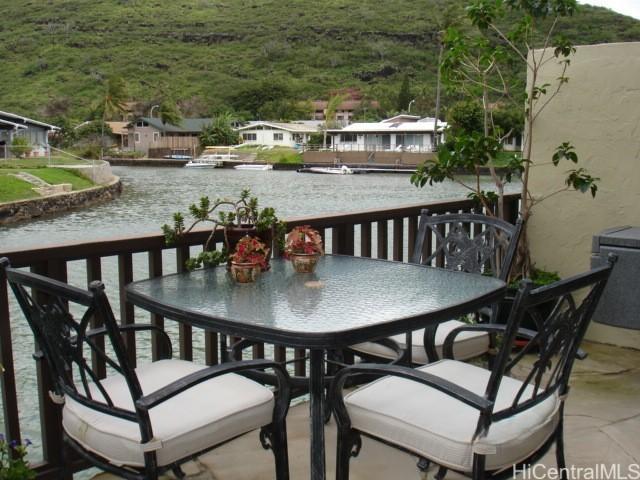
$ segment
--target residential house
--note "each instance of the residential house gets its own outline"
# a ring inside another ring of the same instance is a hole
[[[210,118],[184,118],[180,125],[164,124],[160,118],[144,117],[139,117],[127,125],[127,150],[140,151],[150,157],[167,155],[177,151],[194,153],[199,147],[199,136],[205,127],[214,121]]]
[[[337,151],[398,151],[423,153],[433,151],[435,144],[435,118],[430,117],[422,118],[416,116],[402,114],[378,122],[360,123],[354,123],[340,129],[331,129],[327,131],[332,137],[332,143]],[[443,131],[447,126],[446,122],[438,122],[438,135],[443,136]]]
[[[46,156],[49,148],[48,136],[50,132],[59,130],[59,127],[8,112],[0,111],[0,157],[5,158],[10,156],[10,146],[16,136],[27,137],[32,148],[31,156]]]
[[[353,120],[354,114],[359,110],[366,107],[376,110],[380,107],[379,102],[375,101],[367,101],[363,99],[362,95],[358,89],[349,88],[331,92],[330,96],[341,95],[345,97],[344,101],[338,105],[336,109],[335,118],[327,120],[335,123],[340,126],[345,126],[350,124]],[[313,120],[326,121],[326,112],[329,102],[326,100],[317,100],[312,102],[313,108]]]
[[[128,128],[129,122],[117,121],[107,121],[106,123],[110,128],[112,132],[117,148],[124,150],[128,149],[129,145],[129,133]]]
[[[313,134],[319,132],[319,128],[322,122],[316,121],[302,121],[287,123],[283,123],[263,121],[253,121],[236,129],[241,136],[244,144],[270,146],[284,146],[293,148],[297,145],[302,145],[308,143],[309,137]]]

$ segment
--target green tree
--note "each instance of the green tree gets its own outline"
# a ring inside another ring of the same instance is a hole
[[[410,86],[409,78],[408,74],[405,74],[399,91],[396,105],[398,112],[407,111],[409,105],[413,98]]]
[[[218,145],[222,146],[235,145],[239,142],[239,135],[233,127],[232,124],[232,117],[230,113],[227,112],[218,114],[212,123],[204,127],[199,137],[200,144],[203,148],[207,146],[214,146]]]
[[[178,126],[182,124],[183,116],[178,108],[176,103],[169,99],[166,99],[159,104],[158,111],[158,115],[164,125],[173,125]]]
[[[339,94],[331,97],[328,102],[324,113],[325,117],[325,121],[322,128],[323,130],[323,144],[324,148],[327,148],[327,130],[330,128],[334,128],[339,126],[336,120],[336,115],[338,107],[346,100],[347,96],[343,94]]]
[[[30,154],[32,150],[32,146],[27,138],[22,136],[15,136],[12,141],[10,148],[11,153],[18,158],[22,158]]]
[[[292,95],[289,86],[284,82],[278,79],[269,78],[258,81],[251,82],[239,90],[230,99],[231,104],[236,112],[249,112],[254,118],[259,118],[261,108],[272,102],[279,102],[291,99]]]
[[[482,105],[482,130],[451,132],[434,162],[427,162],[420,166],[410,181],[419,186],[452,179],[470,190],[470,196],[483,205],[488,214],[493,214],[493,207],[497,204],[497,216],[504,217],[504,187],[516,174],[521,177],[522,186],[520,215],[526,224],[519,244],[515,276],[531,276],[531,261],[526,231],[526,227],[532,208],[549,196],[535,197],[528,187],[532,163],[533,126],[537,118],[568,81],[566,74],[574,49],[567,39],[555,34],[559,19],[573,14],[576,8],[576,0],[472,0],[467,8],[468,17],[477,30],[476,35],[466,35],[450,27],[445,36],[445,52],[441,66],[444,78],[448,85]],[[526,69],[530,77],[524,93],[525,102],[524,117],[526,122],[522,157],[512,156],[499,172],[496,161],[502,152],[502,142],[506,133],[503,127],[514,123],[515,116],[503,115],[504,126],[499,126],[494,119],[495,106],[509,103],[518,104],[522,96],[514,95],[515,86],[509,84],[505,70],[518,63]],[[567,172],[566,182],[550,195],[569,190],[597,194],[597,179],[582,168],[573,168]],[[538,77],[541,67],[554,59],[564,68],[554,84],[539,84]],[[550,160],[555,166],[564,160],[576,164],[579,157],[570,142],[562,142]],[[495,191],[481,191],[479,177],[483,166],[489,170],[495,186]],[[471,183],[459,176],[460,172],[473,173],[477,181]],[[518,21],[501,22],[507,16]],[[509,25],[508,29],[502,28],[503,23]]]
[[[114,118],[115,115],[124,113],[125,109],[125,102],[127,98],[127,90],[125,81],[121,77],[113,76],[107,79],[104,84],[104,89],[96,110],[102,122],[101,138],[100,159],[103,159],[104,147],[104,130],[106,121]]]

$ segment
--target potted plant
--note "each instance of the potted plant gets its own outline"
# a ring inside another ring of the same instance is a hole
[[[35,471],[31,469],[28,460],[26,459],[27,453],[27,447],[31,445],[31,441],[26,439],[24,443],[19,443],[16,441],[7,442],[2,434],[0,434],[0,478],[5,479],[19,479],[28,480],[35,479],[36,475]]]
[[[278,220],[274,208],[268,207],[259,210],[257,197],[252,197],[249,189],[243,189],[238,200],[225,199],[217,199],[213,202],[206,196],[201,197],[199,204],[192,204],[189,208],[189,213],[195,219],[189,227],[185,227],[185,217],[180,211],[173,214],[173,227],[166,224],[162,227],[166,244],[171,246],[201,223],[209,223],[213,225],[211,233],[205,243],[203,251],[197,256],[188,260],[185,265],[188,270],[192,270],[201,266],[212,267],[228,261],[228,252],[232,252],[240,239],[247,235],[259,237],[261,241],[268,245],[272,244],[274,231],[279,240],[283,235],[284,229],[284,223]],[[223,229],[224,237],[224,247],[222,251],[211,250],[211,245],[216,231],[219,227]]]
[[[290,260],[295,270],[300,273],[310,273],[314,271],[317,263],[320,256],[324,254],[322,240],[319,232],[307,225],[294,227],[286,236],[284,253],[285,257]]]
[[[230,264],[230,272],[233,278],[239,283],[248,283],[253,282],[261,271],[268,269],[268,261],[270,250],[260,239],[246,235],[237,242],[234,252],[229,256]]]

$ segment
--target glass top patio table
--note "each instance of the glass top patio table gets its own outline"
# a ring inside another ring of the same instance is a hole
[[[126,287],[127,300],[136,305],[177,320],[229,334],[296,347],[317,348],[334,348],[423,327],[428,324],[444,321],[497,301],[504,293],[505,283],[495,278],[418,265],[359,257],[326,255],[320,259],[315,274],[297,274],[286,260],[272,259],[271,270],[260,275],[255,283],[245,284],[234,283],[224,267],[206,269],[188,273],[170,275],[134,282]]]
[[[225,334],[310,350],[309,387],[310,428],[310,480],[326,479],[324,432],[324,351],[421,328],[471,312],[499,300],[506,292],[506,283],[495,278],[418,265],[359,257],[329,255],[321,258],[314,274],[298,274],[283,258],[271,260],[271,270],[260,275],[254,284],[238,284],[233,281],[224,267],[170,275],[134,282],[126,286],[126,298],[133,304],[172,319]]]

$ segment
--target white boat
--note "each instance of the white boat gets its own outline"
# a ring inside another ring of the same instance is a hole
[[[345,165],[340,166],[342,167],[311,167],[305,170],[310,173],[329,174],[337,174],[341,175],[352,174],[355,172],[353,170]]]
[[[191,160],[183,166],[186,168],[215,168],[223,166],[223,160],[219,159],[217,155],[203,155],[193,160]]]
[[[273,165],[269,164],[240,164],[242,165],[238,165],[234,166],[234,169],[243,170],[249,170],[262,171],[271,170],[273,169]]]

